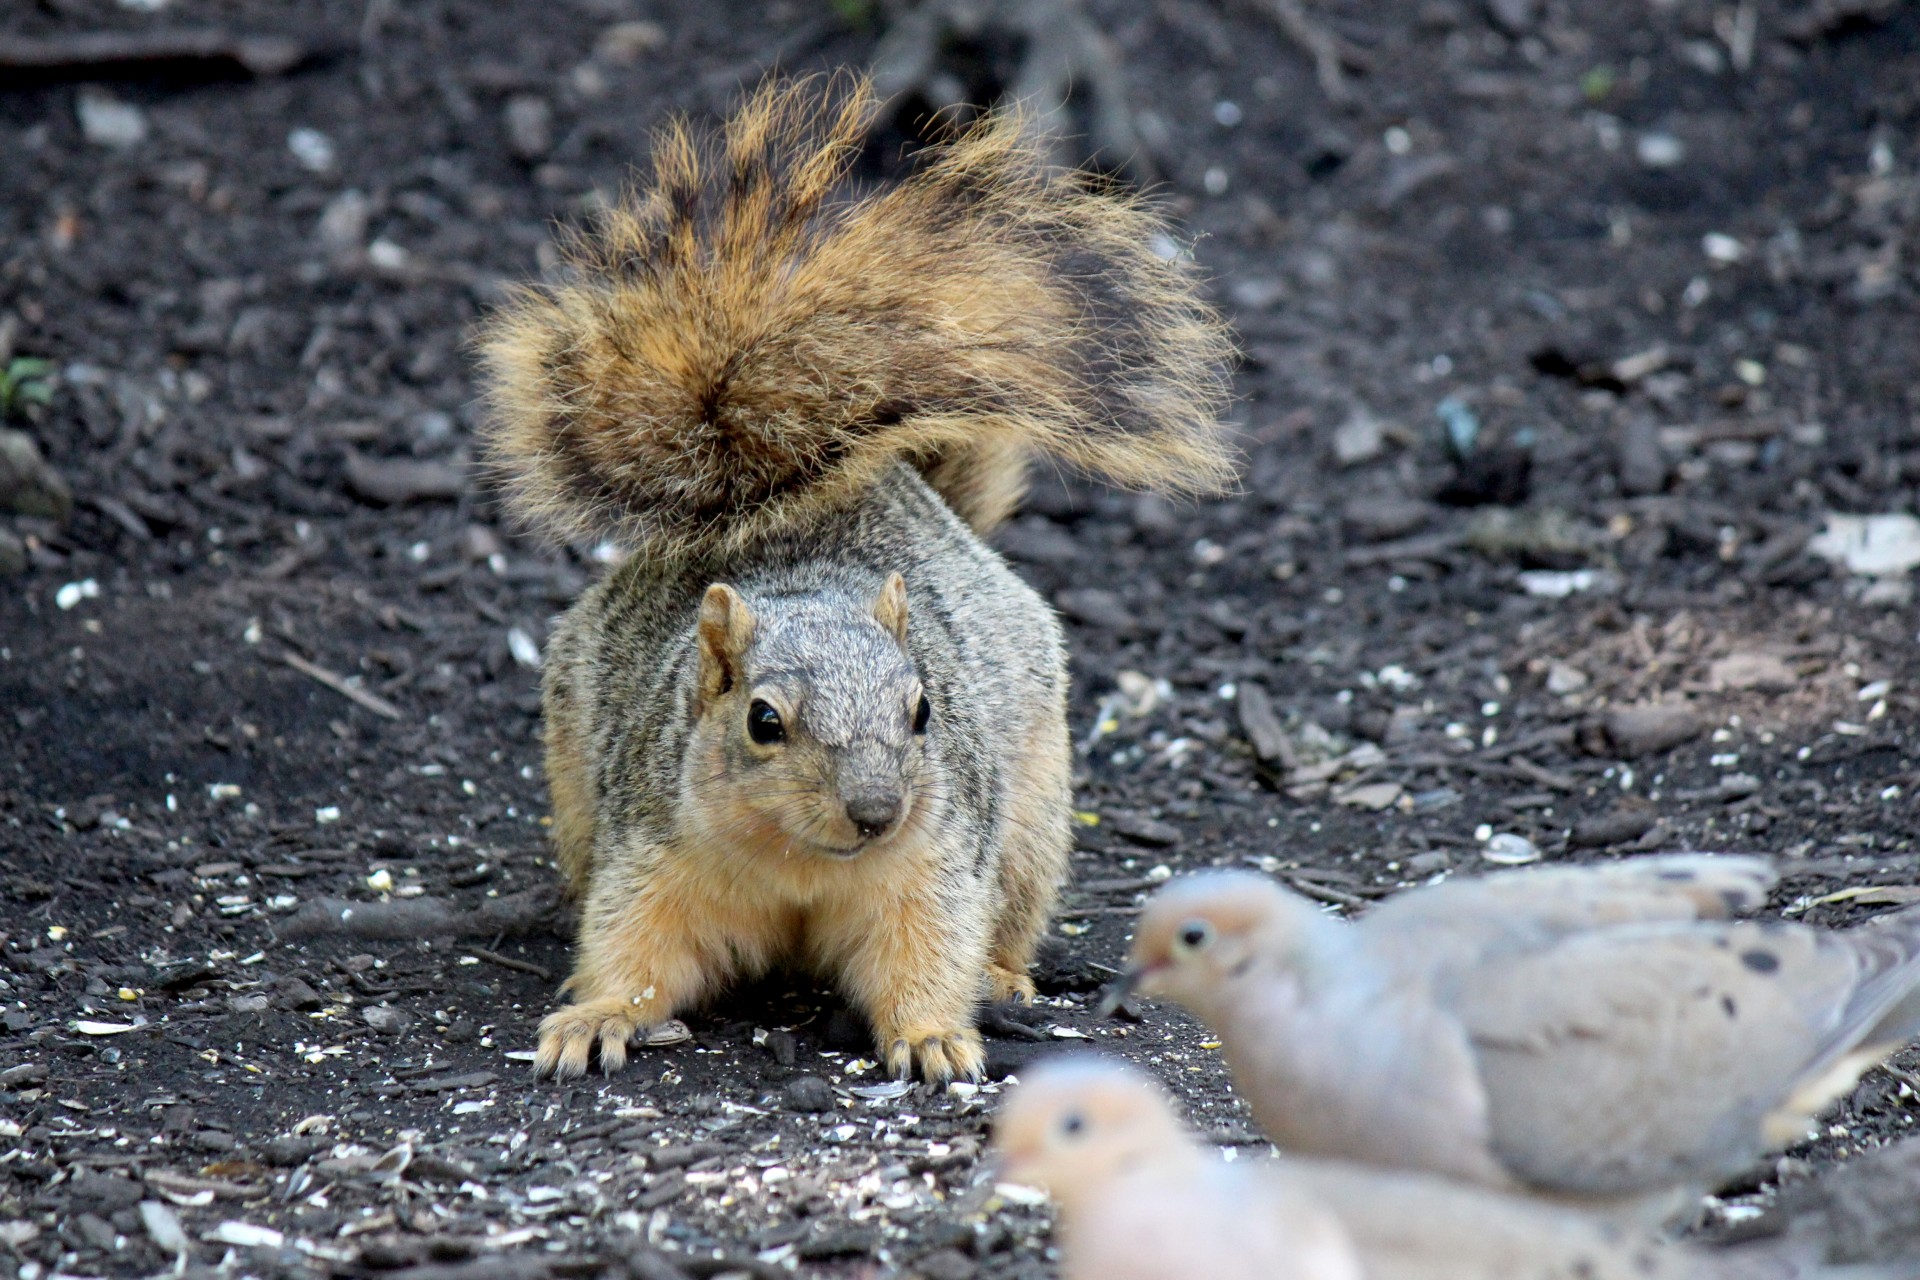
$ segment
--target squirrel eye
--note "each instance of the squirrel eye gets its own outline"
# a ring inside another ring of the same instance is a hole
[[[1214,930],[1211,924],[1203,920],[1193,920],[1182,925],[1174,938],[1174,950],[1183,954],[1191,954],[1204,948],[1213,938]]]
[[[785,740],[786,734],[782,720],[777,710],[764,700],[754,699],[750,705],[747,715],[747,724],[749,736],[754,742],[763,745],[777,744]]]
[[[927,730],[931,715],[931,706],[928,698],[923,692],[918,701],[914,716],[912,729],[915,734],[924,734]]]

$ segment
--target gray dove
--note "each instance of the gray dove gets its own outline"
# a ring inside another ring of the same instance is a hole
[[[1834,1270],[1819,1266],[1817,1242],[1792,1238],[1718,1251],[1668,1243],[1565,1208],[1425,1174],[1296,1157],[1226,1161],[1200,1145],[1179,1122],[1166,1095],[1134,1068],[1098,1057],[1063,1057],[1030,1068],[994,1118],[994,1141],[1004,1180],[1041,1186],[1057,1203],[1056,1239],[1065,1280],[1840,1280],[1910,1280],[1920,1272],[1912,1263]]]
[[[1266,1132],[1286,1151],[1427,1171],[1491,1187],[1638,1213],[1661,1212],[1741,1171],[1766,1150],[1804,1136],[1817,1115],[1920,1028],[1920,910],[1845,931],[1715,918],[1762,902],[1773,873],[1762,859],[1693,855],[1649,857],[1603,867],[1533,869],[1409,890],[1349,924],[1259,874],[1206,871],[1168,883],[1145,908],[1122,986],[1178,1002],[1217,1032],[1236,1085]]]

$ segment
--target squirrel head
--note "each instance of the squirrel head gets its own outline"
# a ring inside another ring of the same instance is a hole
[[[709,586],[699,610],[691,782],[704,801],[695,807],[741,844],[854,857],[925,823],[938,798],[923,782],[926,739],[934,728],[933,706],[906,647],[908,604],[904,579],[893,572],[871,599],[830,591],[761,598],[754,606],[729,584]]]

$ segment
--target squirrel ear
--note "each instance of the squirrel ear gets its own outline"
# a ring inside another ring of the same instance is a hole
[[[755,619],[740,595],[730,586],[717,583],[709,586],[701,603],[698,621],[699,662],[698,685],[699,709],[728,692],[740,679],[743,657],[753,638]]]
[[[904,579],[900,573],[894,572],[887,577],[873,606],[873,614],[880,623],[893,633],[902,644],[906,642],[908,619],[908,601]]]

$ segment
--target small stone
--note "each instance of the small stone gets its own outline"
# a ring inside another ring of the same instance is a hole
[[[671,1047],[691,1041],[693,1037],[690,1029],[684,1021],[674,1018],[665,1021],[649,1029],[639,1042],[646,1047],[653,1048]]]
[[[401,505],[419,501],[457,499],[467,491],[467,479],[460,471],[444,463],[403,458],[372,458],[350,450],[346,455],[347,484],[358,497],[383,505]]]
[[[1656,131],[1650,131],[1639,135],[1635,145],[1636,155],[1642,165],[1652,169],[1666,169],[1678,166],[1686,158],[1686,148],[1683,142],[1672,134]]]
[[[1736,237],[1725,233],[1711,232],[1702,236],[1702,251],[1712,261],[1723,264],[1732,264],[1741,261],[1746,255],[1746,246]]]
[[[1651,808],[1640,806],[1623,806],[1602,814],[1582,819],[1574,824],[1568,836],[1570,845],[1577,848],[1603,848],[1639,839],[1657,824],[1657,815]]]
[[[1334,796],[1338,804],[1373,811],[1388,809],[1399,800],[1404,790],[1401,784],[1393,782],[1384,782],[1357,786],[1341,792]]]
[[[20,431],[0,427],[0,510],[64,522],[71,513],[73,502],[71,490],[61,475],[47,464],[33,439]]]
[[[118,1175],[88,1172],[83,1171],[75,1175],[68,1185],[71,1197],[77,1202],[109,1213],[134,1206],[144,1198],[142,1184]]]
[[[524,669],[537,670],[542,666],[543,658],[539,643],[523,627],[513,626],[508,629],[507,642],[509,653],[516,664]]]
[[[978,1272],[978,1264],[959,1250],[949,1247],[939,1249],[927,1255],[914,1264],[909,1273],[924,1280],[971,1280]]]
[[[1433,505],[1422,500],[1398,495],[1354,498],[1342,507],[1343,522],[1358,535],[1370,541],[1381,541],[1407,536],[1432,520],[1436,510]]]
[[[1716,660],[1708,668],[1708,682],[1718,690],[1754,690],[1764,692],[1787,692],[1799,684],[1799,674],[1778,655],[1761,652],[1738,652]]]
[[[1487,0],[1486,6],[1489,17],[1508,35],[1520,35],[1530,30],[1538,20],[1541,8],[1541,0]]]
[[[1498,865],[1522,865],[1538,861],[1542,856],[1538,847],[1525,837],[1512,832],[1500,832],[1492,835],[1482,847],[1481,856],[1485,861]]]
[[[596,41],[595,54],[603,60],[616,63],[634,63],[644,55],[662,49],[668,41],[668,33],[661,24],[645,19],[615,23],[604,30]]]
[[[1264,687],[1252,681],[1242,681],[1237,685],[1235,701],[1241,728],[1259,759],[1266,764],[1291,768],[1290,747],[1280,720]]]
[[[0,1072],[0,1088],[15,1090],[43,1084],[49,1078],[49,1071],[44,1063],[27,1062],[15,1065]]]
[[[328,1145],[325,1139],[290,1135],[281,1135],[268,1140],[259,1147],[260,1155],[266,1164],[276,1167],[292,1167],[300,1164]]]
[[[139,1202],[138,1211],[142,1223],[151,1239],[165,1252],[178,1255],[186,1252],[190,1247],[190,1242],[177,1216],[171,1207],[158,1200],[147,1200]]]
[[[797,1058],[797,1039],[789,1032],[778,1028],[768,1032],[763,1045],[779,1065],[786,1067],[793,1066]]]
[[[388,1006],[369,1006],[362,1011],[362,1019],[376,1031],[389,1035],[403,1034],[412,1022],[411,1016],[402,1011]]]
[[[76,104],[76,112],[82,132],[87,141],[96,145],[119,149],[132,148],[146,139],[148,131],[146,118],[139,107],[121,100],[98,87],[86,87],[80,91]]]
[[[1621,428],[1616,442],[1615,461],[1616,473],[1622,493],[1628,496],[1641,496],[1659,493],[1666,488],[1670,467],[1661,445],[1658,426],[1650,418],[1633,418]]]
[[[336,148],[330,137],[319,130],[307,127],[290,130],[287,139],[288,150],[302,167],[313,173],[324,173],[333,168],[337,157]]]
[[[1057,995],[1067,992],[1085,993],[1103,989],[1114,975],[1079,950],[1059,944],[1059,939],[1043,939],[1043,943],[1030,971],[1038,991],[1048,995]]]
[[[72,1219],[72,1227],[86,1245],[101,1252],[110,1252],[115,1249],[118,1235],[112,1225],[96,1214],[83,1212]]]
[[[1824,529],[1807,544],[1807,550],[1817,556],[1842,564],[1851,573],[1864,576],[1891,577],[1907,573],[1920,565],[1920,520],[1905,511],[1884,514],[1866,515],[1828,513]]]
[[[390,274],[399,274],[405,272],[411,264],[411,256],[404,247],[385,237],[374,239],[366,248],[366,259],[368,264],[380,271]]]
[[[335,196],[323,209],[317,225],[317,233],[323,247],[333,254],[360,249],[366,240],[372,208],[370,199],[360,190],[347,190]]]
[[[553,145],[553,111],[550,103],[543,97],[532,94],[518,94],[509,99],[502,110],[509,151],[517,158],[528,163],[539,161],[548,155]]]
[[[1546,686],[1549,692],[1559,696],[1566,696],[1580,692],[1589,686],[1590,678],[1584,671],[1568,663],[1555,661],[1549,668],[1546,679]]]
[[[1182,834],[1179,829],[1168,823],[1143,815],[1122,811],[1107,815],[1105,824],[1116,833],[1140,845],[1156,848],[1173,847],[1181,842]]]
[[[1100,628],[1120,638],[1138,633],[1140,621],[1115,592],[1104,588],[1088,587],[1063,589],[1056,594],[1055,601],[1062,613],[1074,621]]]
[[[308,983],[298,977],[290,977],[281,982],[275,991],[275,1000],[280,1008],[301,1011],[310,1011],[322,1008],[326,1003],[322,996]]]
[[[264,1012],[271,1003],[270,997],[263,993],[229,996],[225,1002],[228,1011],[234,1013],[255,1013]]]
[[[456,546],[462,557],[472,562],[486,561],[495,555],[503,554],[504,547],[498,535],[485,525],[470,524],[464,527],[456,541]]]
[[[1633,704],[1612,708],[1602,718],[1606,738],[1621,756],[1630,757],[1666,751],[1696,737],[1704,727],[1700,717],[1683,702]]]
[[[1385,424],[1364,407],[1356,407],[1347,419],[1335,432],[1332,443],[1335,460],[1343,467],[1356,466],[1380,457],[1385,451]]]
[[[1280,279],[1255,277],[1237,280],[1229,289],[1229,296],[1236,307],[1248,311],[1265,311],[1285,300],[1289,291],[1286,284]]]

